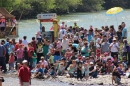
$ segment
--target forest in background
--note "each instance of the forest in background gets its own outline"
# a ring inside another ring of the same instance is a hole
[[[125,9],[129,9],[130,7],[130,0],[0,0],[0,7],[4,7],[12,14],[16,16],[16,18],[19,18],[22,13],[22,19],[27,18],[35,18],[37,14],[42,13],[58,13],[56,14],[61,15],[74,12],[91,12],[95,11],[106,10],[112,7],[118,6],[123,8]]]

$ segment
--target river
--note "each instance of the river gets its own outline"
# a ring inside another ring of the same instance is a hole
[[[101,26],[112,25],[114,25],[117,30],[117,23],[118,25],[122,23],[120,22],[126,22],[126,26],[129,32],[130,24],[129,25],[130,21],[130,10],[125,10],[119,14],[112,16],[107,16],[105,13],[106,11],[95,12],[91,13],[72,13],[65,15],[60,16],[60,20],[59,24],[63,21],[69,26],[73,26],[73,23],[76,22],[77,22],[78,26],[82,26],[86,29],[88,29],[91,24],[94,28],[99,28],[100,30]],[[28,37],[27,40],[31,40],[32,36],[35,36],[35,33],[40,30],[39,27],[40,29],[40,25],[37,19],[29,19],[27,20],[21,20],[19,23],[19,38],[22,38],[25,34]],[[46,22],[41,24],[44,26],[45,26],[46,29],[44,30],[49,31],[50,27],[52,26],[52,22]]]

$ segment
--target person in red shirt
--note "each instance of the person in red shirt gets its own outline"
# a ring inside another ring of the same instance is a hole
[[[9,63],[8,61],[9,65],[9,70],[14,70],[14,62],[15,60],[14,53],[11,52],[9,58]]]
[[[24,45],[22,43],[22,38],[21,40],[20,38],[18,43],[16,43],[15,47],[15,51],[20,47],[18,46],[22,44],[23,47]]]
[[[100,59],[101,49],[99,45],[96,50],[96,53],[97,59]]]
[[[34,48],[33,48],[31,43],[28,43],[28,55],[29,59],[28,57],[29,61],[29,67],[32,68],[33,61],[31,51],[34,51]]]
[[[27,65],[27,60],[25,60],[21,63],[23,63],[23,66],[19,69],[18,74],[19,79],[20,83],[21,86],[30,86],[31,82],[31,74],[30,69]]]
[[[32,37],[32,42],[31,40],[32,47],[34,48],[35,54],[36,52],[36,43],[37,45],[35,38],[36,37]]]

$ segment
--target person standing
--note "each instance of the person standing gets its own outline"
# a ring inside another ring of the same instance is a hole
[[[109,48],[110,48],[111,55],[113,58],[115,54],[118,60],[118,58],[119,46],[119,45],[116,40],[116,38],[113,38],[113,42],[111,43]]]
[[[29,62],[29,67],[32,68],[33,61],[31,51],[34,51],[34,48],[33,48],[31,43],[29,43],[28,46],[28,58],[29,60],[28,64]]]
[[[19,69],[18,74],[19,79],[20,83],[21,86],[30,86],[31,82],[31,74],[30,69],[27,65],[27,60],[25,60],[21,63],[23,63],[23,66]]]
[[[69,46],[68,47],[69,43],[69,40],[65,37],[67,36],[63,36],[62,42],[62,46],[63,54],[64,55],[66,50]]]
[[[62,24],[60,24],[60,29],[65,28],[65,22],[62,22]]]
[[[19,47],[16,52],[17,59],[17,63],[20,63],[21,65],[23,58],[23,48],[22,44],[20,45],[19,46]]]
[[[27,38],[26,36],[23,36],[22,44],[25,46],[27,46],[28,45]]]
[[[65,28],[64,28],[60,29],[60,30],[58,34],[58,37],[61,39],[63,39],[63,36],[67,35],[67,30],[66,32]]]
[[[42,55],[43,57],[43,46],[42,42],[38,42],[40,43],[37,43],[37,63],[40,61],[41,57]]]
[[[122,30],[122,39],[127,39],[127,30],[125,22],[121,22],[123,23],[121,25],[123,29]]]
[[[2,71],[3,69],[5,74],[7,72],[5,59],[6,51],[5,47],[1,44],[0,47],[0,64],[2,67]]]
[[[105,52],[109,52],[109,46],[110,44],[107,39],[107,38],[106,34],[104,37],[103,35],[103,41],[101,45],[101,54],[104,54]]]
[[[8,63],[9,59],[9,55],[8,51],[10,50],[8,50],[9,44],[9,40],[11,39],[7,38],[5,43],[4,46],[6,50],[6,57],[5,55],[6,59],[6,65]]]
[[[19,39],[19,41],[15,46],[15,51],[20,47],[18,46],[22,44],[23,47],[24,45],[22,43],[22,39]]]

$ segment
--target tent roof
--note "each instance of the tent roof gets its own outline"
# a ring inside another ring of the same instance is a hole
[[[9,18],[16,17],[14,16],[7,11],[4,7],[0,7],[0,13],[7,18]]]

